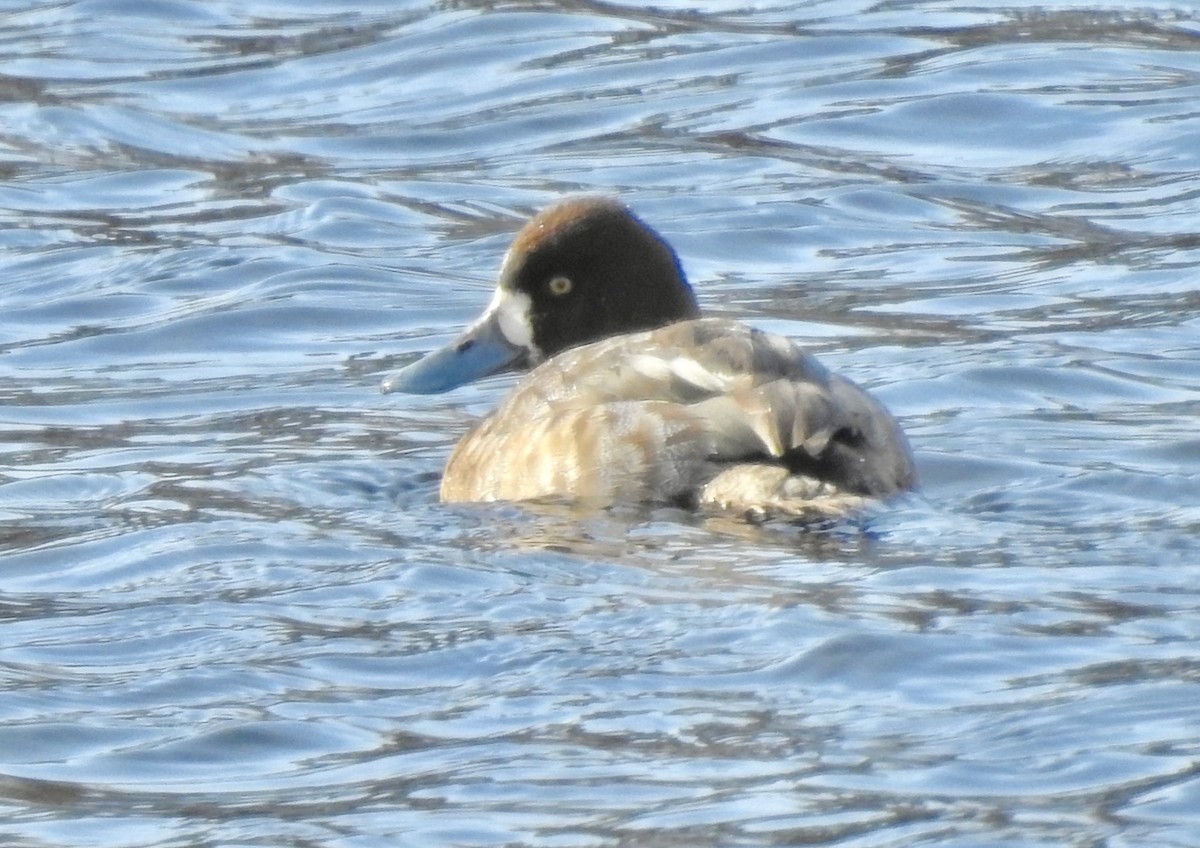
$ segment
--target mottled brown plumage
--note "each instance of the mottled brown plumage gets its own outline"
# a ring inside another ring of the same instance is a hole
[[[451,344],[385,379],[384,391],[437,392],[504,369],[537,366],[492,413],[458,443],[448,462],[440,490],[444,502],[561,499],[596,505],[624,502],[662,503],[801,515],[837,515],[914,486],[915,470],[905,437],[889,412],[857,385],[828,371],[786,339],[727,320],[703,319],[672,248],[656,233],[616,200],[580,197],[539,212],[516,237],[503,262],[497,292],[487,312]]]
[[[448,462],[440,491],[444,501],[476,501],[562,498],[600,505],[618,502],[655,502],[832,515],[861,505],[866,496],[885,496],[912,486],[914,474],[905,439],[888,412],[854,384],[829,372],[785,339],[728,320],[700,319],[641,333],[615,337],[565,352],[532,371],[485,421],[459,441]]]

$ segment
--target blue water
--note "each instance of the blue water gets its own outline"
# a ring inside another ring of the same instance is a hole
[[[1166,846],[1200,846],[1200,71],[1200,18],[1184,5],[889,3],[511,3],[69,1],[4,5],[0,33],[0,844],[23,848],[169,846]],[[447,339],[483,306],[507,241],[532,210],[577,191],[616,193],[674,242],[707,310],[787,333],[875,392],[900,416],[919,457],[922,490],[855,523],[817,532],[637,508],[597,514],[437,504],[437,476],[452,443],[503,395],[511,376],[435,398],[379,396],[380,374]]]

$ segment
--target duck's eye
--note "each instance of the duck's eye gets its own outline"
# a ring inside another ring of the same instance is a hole
[[[570,278],[563,276],[556,276],[549,280],[547,286],[550,293],[556,296],[562,296],[567,294],[573,289],[573,283]]]

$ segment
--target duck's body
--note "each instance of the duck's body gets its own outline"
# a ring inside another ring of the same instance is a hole
[[[518,236],[505,261],[496,298],[488,312],[457,341],[387,379],[384,391],[441,391],[475,376],[522,364],[538,365],[494,411],[460,441],[448,461],[441,488],[443,502],[564,499],[598,505],[620,502],[662,503],[796,514],[834,515],[912,487],[916,476],[906,440],[892,416],[860,387],[824,368],[786,339],[729,320],[701,319],[673,252],[657,235],[614,200],[587,198],[558,205],[534,218]]]

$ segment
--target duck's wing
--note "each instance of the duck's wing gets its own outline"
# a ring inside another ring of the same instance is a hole
[[[487,421],[461,442],[452,455],[442,487],[446,500],[524,499],[557,495],[574,499],[668,501],[694,498],[728,505],[730,486],[717,486],[709,498],[702,488],[734,466],[756,465],[769,468],[772,481],[781,473],[798,498],[797,480],[856,495],[885,495],[912,485],[913,473],[906,442],[891,415],[854,384],[831,373],[785,338],[720,319],[699,319],[647,332],[605,340],[564,353],[534,370]]]
[[[912,487],[915,475],[909,446],[895,419],[882,405],[850,380],[833,373],[786,338],[728,320],[700,319],[589,345],[559,357],[538,371],[538,404],[602,405],[622,401],[653,401],[684,406],[712,438],[711,459],[718,464],[764,459],[862,494],[883,495]]]

